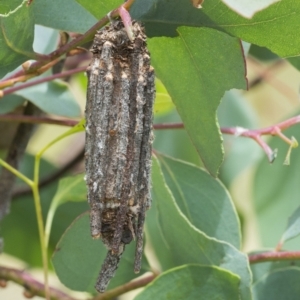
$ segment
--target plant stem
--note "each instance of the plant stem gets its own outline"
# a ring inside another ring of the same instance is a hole
[[[275,261],[294,260],[300,260],[300,251],[283,251],[281,252],[266,252],[257,254],[253,254],[249,255],[249,260],[250,264],[259,263],[269,261]]]
[[[48,69],[59,61],[59,57],[67,53],[71,50],[79,46],[92,39],[95,34],[97,30],[105,25],[110,21],[107,14],[86,32],[82,35],[79,36],[70,42],[61,46],[61,47],[52,52],[48,55],[43,56],[43,59],[32,63],[24,65],[23,69],[16,72],[10,76],[0,81],[0,88],[2,88],[13,85],[17,82],[25,81],[42,73]],[[131,6],[135,0],[129,0],[117,8],[111,11],[110,15],[109,13],[110,18],[115,18],[119,16],[119,9],[122,5],[125,9],[129,10]]]
[[[108,291],[102,294],[99,294],[93,298],[91,299],[94,300],[107,300],[114,299],[119,296],[125,293],[141,287],[143,287],[154,280],[157,275],[156,274],[152,274],[145,277],[143,277],[139,279],[129,282],[123,285]]]
[[[84,146],[83,148],[75,157],[70,159],[64,166],[45,177],[40,180],[39,181],[39,189],[46,186],[51,183],[52,183],[69,171],[84,159]],[[17,200],[18,198],[17,197],[23,196],[28,194],[31,193],[31,189],[26,186],[18,188],[17,188],[13,191],[12,196],[13,200]]]
[[[62,78],[78,73],[83,72],[85,71],[87,67],[85,65],[84,67],[80,67],[67,71],[49,76],[33,81],[18,85],[18,86],[10,88],[8,88],[2,91],[2,96],[4,96],[26,88],[47,82],[51,81],[55,79]]]
[[[21,173],[16,169],[11,166],[12,165],[7,164],[4,160],[0,159],[0,165],[2,165],[4,167],[13,174],[22,180],[31,187],[32,187],[34,183],[33,182],[32,180],[31,180],[27,177]]]
[[[37,219],[39,235],[41,245],[42,259],[43,265],[44,279],[45,295],[47,300],[50,300],[50,294],[48,278],[48,260],[47,247],[45,241],[44,220],[43,222],[42,210],[39,192],[38,183],[38,173],[38,171],[36,176],[36,169],[35,167],[34,184],[32,188],[33,195],[35,207]]]
[[[30,116],[14,114],[2,114],[4,115],[0,115],[0,121],[3,122],[18,122],[34,124],[50,124],[64,126],[73,127],[79,122],[75,120],[65,119],[59,120],[61,119],[55,119],[47,117]]]
[[[45,290],[44,285],[33,278],[32,279],[31,275],[24,271],[6,267],[0,266],[0,278],[3,280],[8,281],[12,281],[20,285],[25,287],[26,291],[30,293],[31,296],[36,296],[45,297]],[[76,300],[75,298],[71,297],[68,295],[59,290],[53,288],[49,288],[50,299],[53,300],[61,300],[59,299],[68,300]]]
[[[273,151],[268,145],[261,137],[263,135],[270,135],[277,136],[287,143],[293,148],[297,147],[299,145],[295,139],[290,139],[281,133],[288,128],[296,124],[300,123],[300,115],[299,115],[274,125],[260,129],[255,129],[253,130],[240,127],[229,127],[220,129],[223,134],[227,134],[246,137],[253,139],[263,149],[266,154],[268,158],[269,162],[273,162],[276,156],[276,151]],[[0,115],[0,121],[4,121],[8,122],[10,121],[28,123],[33,123],[54,124],[64,126],[73,126],[78,122],[71,120],[57,120],[50,118],[44,117],[26,116],[18,115],[9,114],[5,115]],[[169,123],[165,124],[154,124],[153,127],[155,130],[178,129],[184,129],[184,123]]]

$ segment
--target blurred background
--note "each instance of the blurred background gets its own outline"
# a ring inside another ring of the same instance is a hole
[[[300,148],[292,149],[290,166],[283,165],[289,146],[277,137],[266,137],[266,140],[272,149],[278,149],[278,155],[273,164],[269,163],[266,154],[254,141],[243,137],[224,135],[225,160],[220,172],[219,178],[228,189],[236,206],[240,218],[243,237],[243,251],[248,252],[259,249],[276,247],[286,226],[288,218],[299,205],[300,183]],[[298,114],[300,107],[299,96],[300,76],[298,59],[285,60],[279,58],[268,50],[257,46],[244,44],[246,59],[249,91],[232,90],[225,94],[217,111],[220,127],[238,126],[249,129],[255,129],[270,126]],[[4,220],[1,225],[1,234],[5,240],[4,250],[6,254],[0,256],[1,265],[27,269],[26,261],[37,269],[29,271],[37,278],[43,278],[38,268],[41,266],[40,248],[33,203],[31,192],[22,182],[18,182],[14,195],[10,214]],[[56,191],[59,178],[66,175],[84,173],[83,153],[84,143],[84,133],[78,133],[57,143],[44,153],[41,168],[41,180],[44,184],[41,188],[41,194],[44,216],[47,212],[51,200]],[[155,130],[154,149],[176,158],[201,166],[201,161],[186,132],[182,129]],[[38,125],[27,147],[27,152],[20,171],[32,178],[34,155],[47,144],[68,130],[68,127],[53,125]],[[81,213],[88,209],[87,203],[67,203],[59,207],[54,219],[49,252],[50,256],[61,235],[72,221]],[[157,96],[155,110],[155,123],[163,123],[180,122],[180,118],[163,84],[157,79]],[[83,72],[65,79],[69,86],[71,95],[80,107],[81,115],[75,119],[79,121],[83,117],[86,98],[86,77]],[[37,25],[36,32],[35,51],[42,53],[53,50],[57,44],[58,32]],[[22,294],[23,288],[9,281],[8,288],[0,289],[0,299],[25,299]],[[14,126],[10,123],[0,123],[2,157],[4,154]],[[90,57],[86,52],[77,57],[67,59],[64,68],[68,69],[88,65]],[[293,136],[300,142],[300,126],[296,125],[284,132],[289,139]],[[285,244],[284,248],[290,250],[300,250],[300,239],[297,238]],[[0,102],[0,114],[9,112],[5,107],[5,102]],[[50,281],[52,285],[62,287],[54,275]],[[22,106],[16,102],[16,111],[22,110]],[[58,118],[55,114],[50,117]],[[23,247],[19,247],[21,240]],[[18,239],[18,245],[14,244]]]

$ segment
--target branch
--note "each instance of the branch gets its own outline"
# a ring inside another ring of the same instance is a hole
[[[5,161],[11,166],[16,169],[18,169],[19,163],[24,153],[34,127],[32,124],[24,124],[20,123],[18,127],[17,131],[8,151],[7,156]],[[10,204],[11,197],[13,188],[15,183],[15,175],[5,168],[2,168],[0,175],[0,220],[9,212]],[[28,117],[38,114],[40,110],[32,104],[29,101],[26,107],[25,106],[24,114]]]
[[[54,80],[55,79],[67,77],[71,75],[85,71],[87,67],[85,65],[84,67],[80,67],[67,71],[49,76],[33,81],[23,84],[21,84],[15,87],[4,89],[0,95],[0,97],[3,96],[14,93],[14,92],[33,86]]]
[[[287,252],[264,252],[266,253],[253,254],[248,256],[250,264],[259,263],[269,261],[276,261],[295,260],[300,260],[300,251],[289,251],[291,252],[285,251]]]
[[[267,155],[269,161],[273,162],[276,157],[276,151],[273,151],[268,145],[262,138],[263,135],[268,135],[277,136],[289,145],[290,145],[290,149],[298,146],[297,141],[293,137],[290,139],[281,132],[296,124],[300,123],[300,115],[299,115],[274,125],[260,129],[256,129],[252,130],[240,127],[229,127],[220,129],[223,134],[227,134],[246,137],[253,139],[264,151]],[[10,114],[0,115],[0,121],[5,122],[12,122],[35,123],[52,124],[64,126],[74,126],[79,122],[74,120],[62,119],[60,120],[46,117],[26,116]],[[154,124],[153,127],[155,130],[178,129],[184,129],[184,123],[169,123],[165,124],[161,123],[162,124]]]
[[[56,119],[47,117],[31,116],[12,114],[5,114],[1,115],[0,113],[0,122],[18,122],[34,124],[50,124],[64,126],[72,127],[76,125],[80,121],[65,119]]]
[[[39,296],[45,298],[44,284],[41,283],[31,277],[31,275],[24,271],[19,270],[11,268],[0,266],[0,278],[5,281],[12,281],[20,285],[24,286],[25,289],[24,294],[27,298],[35,296]],[[50,296],[51,300],[78,300],[74,298],[55,288],[50,288]]]
[[[105,25],[109,22],[111,18],[115,18],[119,16],[119,11],[121,7],[125,8],[128,11],[135,0],[128,0],[127,2],[121,5],[117,8],[113,10],[107,15],[100,20],[85,33],[79,36],[70,42],[64,45],[47,55],[44,55],[42,60],[37,61],[32,63],[30,62],[25,62],[23,65],[23,69],[16,72],[10,76],[0,81],[0,88],[2,88],[13,85],[17,82],[25,81],[40,74],[44,72],[59,61],[58,58],[67,53],[73,49],[92,39],[95,34],[97,30]]]
[[[145,277],[143,277],[139,279],[129,282],[123,285],[108,291],[102,294],[99,294],[93,298],[91,299],[94,300],[108,300],[113,299],[125,293],[133,290],[138,288],[146,286],[147,284],[151,282],[155,279],[157,275],[156,274],[152,274]]]
[[[296,124],[300,123],[300,115],[299,115],[274,125],[260,129],[252,130],[240,127],[234,127],[222,128],[220,129],[223,134],[229,134],[237,136],[241,136],[251,138],[257,142],[267,155],[269,162],[273,162],[276,157],[276,151],[273,151],[268,145],[260,136],[267,135],[277,136],[285,142],[290,145],[290,148],[294,148],[298,146],[297,141],[293,137],[290,139],[281,133],[288,128]],[[168,124],[154,124],[153,128],[158,130],[165,129],[180,129],[184,128],[184,123],[170,123]],[[285,160],[288,161],[288,156]]]

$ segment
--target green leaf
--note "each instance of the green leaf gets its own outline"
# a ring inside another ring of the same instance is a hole
[[[298,207],[290,217],[288,221],[287,227],[281,239],[281,244],[285,243],[286,241],[291,239],[294,238],[300,234],[300,207]]]
[[[31,266],[42,266],[41,251],[35,210],[33,198],[31,194],[15,198],[14,197],[11,205],[11,213],[6,216],[1,223],[1,235],[4,239],[4,252],[14,256],[26,262]],[[55,193],[57,182],[52,183],[40,191],[40,196],[42,200],[43,211],[44,215],[48,208],[51,199]],[[25,175],[31,178],[33,174],[34,157],[27,155],[25,155],[20,167],[20,171]],[[42,177],[55,170],[55,167],[45,160],[41,160],[40,173]],[[24,186],[24,183],[16,185],[17,187]],[[49,249],[54,249],[54,246]]]
[[[35,31],[34,42],[33,47],[36,52],[43,54],[48,54],[56,49],[59,38],[59,31],[53,29],[38,25],[35,26]]]
[[[228,135],[224,134],[223,136],[224,140],[225,158],[220,170],[220,178],[228,187],[232,181],[243,171],[259,159],[264,154],[260,147],[251,139],[238,136]],[[242,97],[242,95],[236,91],[230,91],[225,93],[225,94],[218,109],[218,119],[221,127],[240,127],[248,129],[253,129],[258,127],[257,117],[252,107],[248,103],[246,99]]]
[[[239,291],[238,289],[240,281],[239,277],[223,269],[209,266],[193,265],[185,265],[168,271],[162,274],[144,289],[138,296],[133,299],[138,300],[168,299],[178,300],[184,299],[189,300],[199,299],[238,300],[240,299]]]
[[[73,32],[84,33],[97,22],[97,19],[89,12],[74,0],[50,0],[52,1],[44,0],[35,0],[30,7],[32,8],[34,16],[35,23],[41,25],[65,31],[69,31]],[[97,6],[98,4],[94,5]]]
[[[47,113],[52,114],[69,117],[79,117],[81,113],[79,104],[78,104],[70,90],[68,84],[60,80],[56,80],[54,81],[45,83],[17,91],[15,94],[21,96],[25,98]]]
[[[47,216],[45,227],[46,245],[48,244],[49,239],[52,225],[54,216],[57,209],[60,205],[69,201],[74,202],[86,201],[86,186],[81,173],[77,175],[64,178],[59,181],[59,185],[55,195],[51,203]]]
[[[4,97],[0,101],[0,114],[5,114],[13,111],[18,107],[22,105],[26,100],[22,97],[15,95],[8,95]]]
[[[281,270],[275,271],[262,278],[253,286],[253,290],[254,300],[264,300],[268,299],[277,300],[293,300],[300,299],[300,287],[299,283],[300,279],[300,268],[295,267],[292,267]]]
[[[26,262],[30,266],[37,267],[42,267],[41,250],[38,232],[33,196],[30,194],[25,196],[20,196],[13,199],[11,206],[11,213],[6,216],[1,223],[1,235],[4,239],[4,252],[14,256]],[[51,236],[49,246],[49,258],[62,234],[74,219],[88,209],[88,203],[85,201],[78,203],[66,203],[59,207],[54,218]],[[50,203],[56,192],[59,180],[55,180],[54,182],[40,189],[40,194],[44,220],[49,208]],[[34,156],[25,155],[20,168],[21,172],[30,178],[33,176]],[[43,178],[48,176],[57,169],[43,158],[40,167],[40,177]],[[23,182],[16,186],[24,186]]]
[[[163,241],[163,245],[153,245],[155,249],[163,247],[168,249],[169,261],[173,261],[173,267],[185,264],[199,264],[213,266],[218,266],[232,272],[241,277],[240,291],[242,300],[251,299],[251,294],[250,287],[251,277],[247,257],[231,245],[225,242],[217,240],[206,235],[201,231],[192,225],[189,221],[183,214],[175,202],[173,197],[166,185],[158,161],[154,158],[152,170],[152,182],[153,186],[152,193],[153,201],[157,207],[160,233]],[[158,232],[152,233],[149,234],[158,234]]]
[[[263,247],[275,247],[280,238],[280,233],[284,232],[287,220],[299,206],[299,196],[300,192],[299,179],[300,157],[300,148],[293,149],[291,155],[291,162],[290,166],[283,165],[289,146],[278,137],[272,137],[268,143],[272,149],[278,149],[278,154],[276,159],[273,164],[269,164],[265,155],[259,162],[258,167],[254,175],[254,183],[253,192],[255,209],[257,214],[256,218]],[[284,131],[285,135],[290,138],[293,136],[300,142],[300,125],[298,124]],[[289,249],[299,250],[299,238],[287,243]]]
[[[60,180],[59,183],[58,188],[54,197],[52,201],[60,205],[68,201],[77,202],[81,201],[86,200],[86,187],[85,183],[83,179],[84,175],[82,174],[77,174],[79,175],[66,177]]]
[[[18,6],[22,5],[22,2],[24,2],[24,0],[1,0],[0,9],[0,14],[1,14],[5,15],[10,13],[10,12],[15,10]]]
[[[174,105],[171,98],[163,84],[160,80],[156,78],[155,82],[156,94],[155,102],[154,107],[154,114],[164,114],[171,111],[174,107]]]
[[[185,129],[179,129],[175,130],[169,129],[171,130],[155,130],[155,137],[153,147],[155,150],[170,156],[186,161],[190,162],[199,166],[200,164],[202,167],[201,161],[195,147]],[[177,112],[178,111],[174,109],[167,114],[163,115],[155,115],[154,123],[160,124],[177,122],[181,123],[181,119]]]
[[[277,55],[272,52],[267,48],[263,47],[260,47],[254,44],[252,44],[250,48],[250,55],[254,56],[257,59],[268,62],[269,61],[274,61],[275,59],[279,59],[278,55]]]
[[[108,0],[110,1],[104,0],[98,0],[96,5],[95,2],[88,0],[75,0],[79,3],[87,10],[92,14],[98,19],[102,18],[112,10],[124,3],[124,1],[122,0]]]
[[[61,282],[68,287],[74,290],[95,293],[94,286],[107,251],[101,240],[93,240],[90,235],[89,214],[84,214],[74,221],[62,237],[56,248],[52,261],[57,274]],[[111,281],[109,285],[109,289],[124,284],[133,279],[150,270],[148,263],[144,256],[142,264],[141,274],[135,274],[133,270],[134,268],[134,263],[135,243],[130,243],[126,248],[115,276]]]
[[[179,38],[154,38],[149,40],[148,44],[151,55],[151,63],[154,65],[156,73],[167,89],[185,125],[185,128],[189,134],[205,166],[212,175],[216,176],[223,159],[222,142],[218,125],[216,122],[216,110],[225,91],[234,88],[246,88],[245,69],[241,45],[238,40],[220,32],[215,30],[204,28],[189,28],[186,27],[178,29]]]
[[[0,15],[0,25],[1,29],[0,34],[0,78],[7,74],[9,72],[13,70],[31,57],[31,59],[34,55],[32,47],[34,38],[34,23],[31,9],[28,9],[25,4],[26,1],[23,1],[23,4],[18,6],[8,13]],[[6,1],[3,3],[3,7],[8,5],[9,9],[13,8]],[[14,6],[16,3],[14,0]],[[5,11],[8,8],[4,8]]]
[[[231,10],[224,4],[218,0],[213,0],[205,1],[202,9],[196,9],[190,1],[174,0],[162,0],[158,1],[154,0],[136,0],[131,10],[132,18],[139,19],[146,23],[147,34],[150,36],[175,36],[177,26],[210,27],[228,33],[250,43],[269,48],[273,52],[283,57],[300,55],[300,39],[296,38],[300,28],[299,16],[300,12],[300,2],[292,0],[282,0],[255,14],[252,19],[246,19]],[[247,1],[252,3],[253,1]]]
[[[275,271],[281,270],[290,267],[296,267],[300,268],[300,261],[298,260],[290,259],[292,260],[278,261],[274,261],[255,263],[250,265],[252,274],[253,276],[253,284],[267,276]],[[249,255],[263,253],[261,252],[274,251],[271,249],[266,249],[259,251],[251,252]]]
[[[291,57],[287,59],[296,69],[300,70],[300,56],[296,57]]]
[[[251,18],[257,12],[281,0],[261,0],[257,1],[241,0],[222,0],[226,5],[239,14],[247,18]]]
[[[240,249],[240,229],[239,222],[236,211],[229,194],[220,181],[211,177],[208,173],[194,165],[188,164],[182,161],[176,160],[169,157],[158,155],[158,157],[165,180],[173,195],[177,204],[182,212],[194,226],[209,236],[227,242]]]

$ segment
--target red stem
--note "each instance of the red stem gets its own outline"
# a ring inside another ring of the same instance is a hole
[[[72,127],[76,125],[79,121],[74,120],[62,119],[55,119],[47,117],[35,117],[37,116],[32,117],[23,115],[9,114],[5,114],[1,115],[0,113],[0,121],[3,122],[20,122],[24,123],[45,124],[50,124],[64,126]]]
[[[80,67],[67,71],[49,76],[33,81],[22,84],[19,85],[14,87],[3,90],[3,96],[14,93],[14,92],[33,86],[46,82],[48,82],[55,79],[67,77],[73,74],[79,73],[85,71],[87,67],[85,65],[84,67]]]
[[[256,254],[249,255],[249,260],[250,264],[258,263],[262,262],[271,261],[275,261],[294,260],[300,260],[300,251],[286,251],[284,252],[268,252]]]
[[[20,70],[8,77],[0,81],[1,82],[5,82],[11,80],[9,79],[17,78],[26,74],[34,73],[38,69],[50,62],[53,61],[59,57],[87,41],[91,39],[94,35],[97,30],[102,27],[110,21],[107,15],[106,15],[93,26],[86,32],[82,35],[79,36],[70,42],[66,44],[52,52],[48,55],[43,56],[42,60],[38,61],[32,63],[28,69],[24,70],[24,69]],[[112,11],[110,14],[110,18],[115,18],[119,16],[119,8],[122,6],[128,10],[134,2],[136,0],[128,0],[128,1]]]

